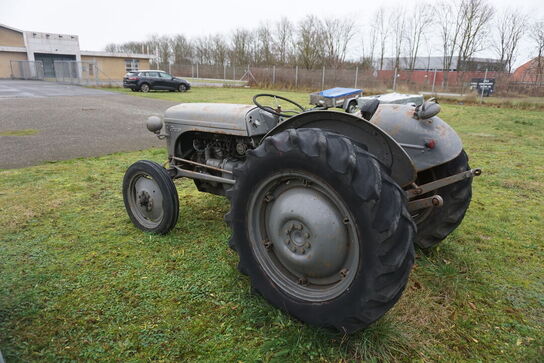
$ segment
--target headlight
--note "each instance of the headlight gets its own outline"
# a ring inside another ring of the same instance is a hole
[[[156,134],[159,134],[161,129],[162,129],[163,124],[162,119],[158,116],[150,116],[147,121],[146,125],[148,129],[148,130]]]

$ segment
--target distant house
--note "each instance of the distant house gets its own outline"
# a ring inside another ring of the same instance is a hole
[[[128,70],[149,69],[149,60],[154,56],[146,54],[116,53],[99,51],[90,51],[80,50],[79,39],[77,35],[25,31],[0,24],[0,78],[26,78],[30,76],[34,78],[57,78],[61,72],[65,73],[68,69],[71,74],[84,75],[99,80],[120,80]],[[38,69],[41,76],[37,77]]]
[[[515,82],[525,83],[529,83],[544,82],[544,57],[540,57],[540,59],[537,57],[525,63],[519,67],[515,70],[512,76],[512,80]]]

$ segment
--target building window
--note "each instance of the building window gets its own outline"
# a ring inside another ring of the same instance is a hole
[[[126,59],[125,62],[125,70],[126,72],[137,71],[139,70],[139,60],[137,59]]]

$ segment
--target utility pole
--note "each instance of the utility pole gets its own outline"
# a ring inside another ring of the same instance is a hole
[[[487,77],[488,69],[486,68],[483,82],[482,83],[482,87],[480,101],[480,105],[483,101],[483,98],[484,92],[487,82]]]
[[[323,90],[324,89],[325,73],[325,66],[323,66],[322,75],[321,89]]]
[[[355,78],[354,87],[355,88],[357,88],[358,76],[358,66],[356,66]]]
[[[272,81],[273,86],[275,83],[276,74],[276,70],[275,65],[273,65],[273,68]]]
[[[434,95],[435,91],[435,86],[437,71],[436,67],[434,70],[433,80],[432,87],[432,92]]]

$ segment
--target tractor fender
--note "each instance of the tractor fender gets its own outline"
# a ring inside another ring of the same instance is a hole
[[[437,116],[422,119],[416,114],[416,110],[413,106],[396,104],[380,104],[374,115],[370,118],[369,122],[384,131],[406,150],[418,172],[440,165],[452,160],[460,154],[463,148],[462,141],[455,131],[445,122]]]
[[[389,170],[392,178],[401,186],[405,186],[413,182],[416,178],[416,171],[412,162],[409,156],[406,152],[397,142],[378,127],[359,117],[343,112],[319,110],[306,112],[290,118],[280,123],[274,128],[269,131],[261,141],[267,137],[289,129],[308,128],[316,128],[340,134],[352,140],[372,154]]]

